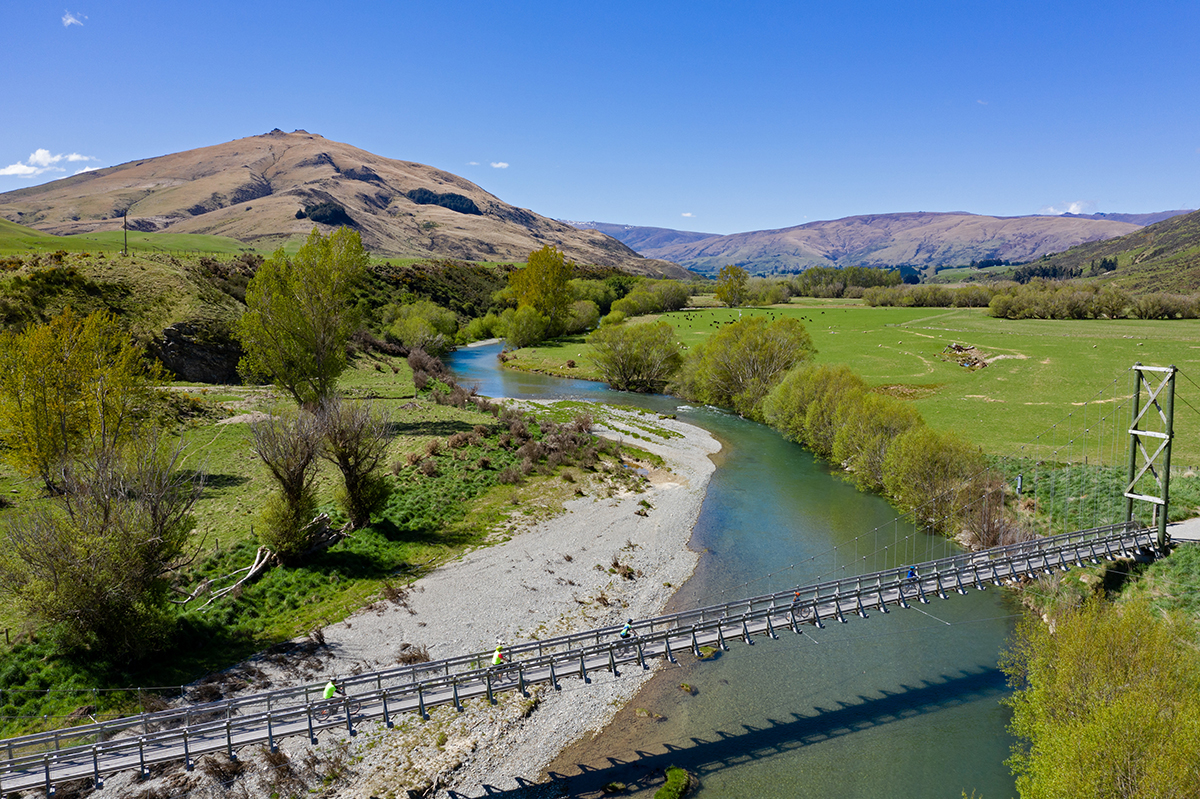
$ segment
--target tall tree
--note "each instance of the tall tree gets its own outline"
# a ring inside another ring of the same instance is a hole
[[[281,247],[258,270],[246,289],[247,310],[237,325],[237,333],[245,352],[239,368],[246,375],[264,375],[292,396],[300,406],[314,408],[331,395],[347,362],[346,344],[359,325],[359,317],[352,302],[352,290],[365,276],[369,260],[358,233],[344,227],[325,237],[315,228],[295,256],[288,257]]]
[[[573,264],[566,260],[563,253],[549,245],[530,253],[526,267],[511,273],[509,280],[519,307],[529,305],[549,320],[548,335],[556,335],[563,329],[573,297],[569,285]]]
[[[113,450],[130,438],[134,416],[164,377],[160,367],[147,362],[113,315],[100,311],[80,320],[68,308],[49,322],[18,333],[0,333],[0,437],[7,446],[7,458],[21,473],[41,479],[52,493],[62,490],[63,470],[74,459]]]
[[[736,307],[741,305],[746,301],[747,287],[750,275],[745,269],[729,263],[719,271],[715,293],[718,300],[730,307]]]

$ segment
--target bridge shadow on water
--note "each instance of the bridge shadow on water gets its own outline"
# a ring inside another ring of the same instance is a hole
[[[1004,674],[992,666],[963,671],[893,690],[881,690],[879,697],[858,696],[859,702],[837,702],[833,708],[815,707],[810,715],[793,712],[782,719],[768,718],[762,725],[740,724],[734,729],[716,730],[714,738],[695,737],[657,744],[663,751],[636,750],[622,757],[607,756],[608,765],[599,767],[577,762],[569,774],[551,770],[552,788],[517,777],[517,787],[503,789],[484,783],[482,796],[518,799],[534,796],[566,796],[590,799],[606,795],[602,788],[612,782],[626,783],[630,791],[646,790],[662,783],[664,769],[675,765],[701,777],[749,762],[764,760],[815,744],[916,717],[931,714],[982,699],[999,698],[1007,693]],[[451,799],[473,799],[465,794],[449,791]]]

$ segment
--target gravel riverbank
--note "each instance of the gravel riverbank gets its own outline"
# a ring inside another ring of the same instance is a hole
[[[657,419],[653,423],[681,435],[667,439],[637,440],[637,445],[662,457],[666,468],[650,470],[647,491],[608,498],[583,497],[568,503],[565,515],[534,525],[501,545],[476,551],[422,580],[405,608],[390,609],[381,616],[365,615],[327,631],[327,639],[341,648],[340,656],[356,661],[389,655],[399,641],[428,645],[433,658],[493,647],[497,640],[514,641],[606,625],[659,613],[671,595],[692,573],[699,557],[687,547],[714,465],[710,457],[721,446],[704,430],[672,419]],[[543,690],[535,696],[535,709],[511,696],[497,708],[479,707],[485,717],[475,724],[447,710],[439,716],[453,725],[440,749],[425,754],[438,765],[429,796],[477,797],[533,781],[567,744],[603,728],[654,671],[626,670],[620,678],[597,673],[588,687],[576,679],[563,681],[562,691]],[[367,749],[357,770],[362,774],[333,796],[386,796],[406,744],[400,735],[395,746],[388,745],[389,734]],[[614,557],[641,574],[631,581],[607,572]],[[618,415],[600,433],[619,438],[641,428],[624,428]],[[636,514],[644,500],[650,504],[646,517]]]
[[[604,426],[593,431],[616,439],[637,436],[636,445],[664,459],[661,466],[646,469],[645,491],[582,497],[569,501],[562,515],[518,528],[507,541],[471,551],[416,582],[399,601],[377,603],[322,631],[325,645],[301,657],[266,653],[231,671],[254,674],[256,685],[282,686],[325,681],[332,674],[354,674],[394,666],[402,649],[424,646],[433,660],[493,648],[498,641],[515,642],[618,623],[659,613],[675,590],[691,576],[699,557],[687,547],[715,464],[710,458],[721,446],[706,431],[678,420],[653,416],[653,428],[670,432],[665,436],[647,432],[646,414],[624,411],[604,414]],[[475,699],[463,713],[438,707],[424,723],[411,715],[398,720],[392,731],[375,724],[351,741],[328,735],[313,749],[301,738],[281,742],[280,755],[246,751],[232,774],[220,758],[206,757],[190,775],[175,770],[137,783],[130,772],[113,776],[96,796],[240,796],[315,792],[322,797],[435,797],[464,799],[529,786],[567,745],[604,727],[655,670],[625,669],[620,678],[597,672],[586,687],[577,679],[561,680],[562,690],[537,689],[530,698],[508,694],[493,706]],[[615,558],[636,575],[629,580],[608,571]],[[525,796],[558,795],[552,787],[530,787]]]

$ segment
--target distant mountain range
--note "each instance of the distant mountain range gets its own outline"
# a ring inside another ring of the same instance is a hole
[[[1085,243],[1115,238],[1135,231],[1149,224],[1190,212],[1181,210],[1146,214],[1111,214],[1004,217],[983,216],[962,212],[945,213],[923,212],[871,215],[816,222],[788,228],[724,235],[594,222],[570,222],[578,228],[604,232],[649,257],[673,261],[700,273],[713,274],[726,264],[736,264],[754,272],[793,272],[812,266],[838,266],[861,265],[887,267],[906,265],[916,267],[962,265],[993,258],[1009,262],[1026,262]]]
[[[360,231],[365,245],[376,255],[455,258],[467,260],[519,262],[544,245],[552,244],[578,263],[621,268],[637,274],[686,277],[688,273],[675,264],[643,257],[623,243],[594,230],[582,230],[506,203],[466,179],[426,165],[386,158],[300,130],[288,134],[277,129],[267,134],[97,170],[37,186],[0,194],[0,218],[58,235],[120,229],[124,212],[133,230],[222,235],[268,250],[287,240],[305,236],[317,221],[326,228],[347,223]]]

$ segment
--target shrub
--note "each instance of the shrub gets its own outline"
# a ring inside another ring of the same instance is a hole
[[[536,344],[544,339],[550,326],[550,318],[540,313],[532,305],[526,305],[517,309],[508,324],[505,333],[506,345],[513,349],[518,349]]]
[[[344,207],[335,201],[330,200],[313,205],[305,206],[304,215],[315,222],[335,226],[342,226],[355,227],[356,223],[349,215]]]
[[[383,320],[390,338],[411,349],[418,348],[435,356],[443,354],[452,348],[458,328],[458,319],[454,313],[427,300],[420,300],[411,304],[386,306],[383,310]]]
[[[579,300],[572,304],[565,328],[565,332],[569,334],[580,333],[595,327],[599,323],[600,312],[596,303],[590,300]]]
[[[661,322],[602,327],[589,336],[588,341],[593,349],[593,358],[604,380],[612,387],[621,390],[652,391],[661,389],[679,368],[683,360],[673,327],[665,322]]]
[[[757,418],[760,403],[777,382],[794,366],[815,354],[815,348],[802,323],[789,317],[768,321],[765,317],[755,316],[722,327],[720,331],[690,352],[673,386],[674,390],[685,398],[733,409],[743,416]]]

